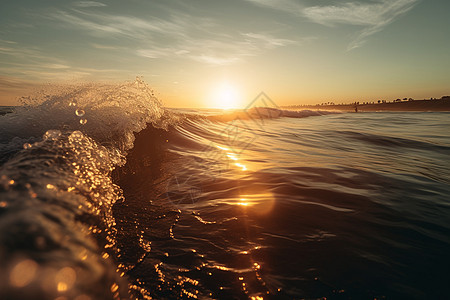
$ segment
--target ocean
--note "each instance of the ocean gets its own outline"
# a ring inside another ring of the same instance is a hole
[[[351,113],[282,110],[278,107],[262,108],[257,105],[235,112],[208,109],[166,109],[142,80],[124,84],[87,84],[75,86],[51,86],[31,97],[23,98],[23,105],[0,117],[0,299],[314,299],[443,299],[448,297],[450,277],[450,112],[391,112]]]

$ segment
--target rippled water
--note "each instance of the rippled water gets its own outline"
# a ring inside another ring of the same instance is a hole
[[[168,228],[165,238],[151,236],[152,250],[132,272],[155,297],[187,297],[195,295],[217,298],[267,297],[272,298],[372,298],[376,297],[427,298],[441,297],[447,294],[450,241],[449,164],[450,152],[449,113],[368,113],[364,114],[341,114],[304,118],[285,118],[266,120],[261,124],[252,120],[240,120],[225,124],[206,121],[190,121],[163,136],[169,141],[164,147],[166,165],[160,166],[161,174],[149,174],[143,169],[137,168],[136,181],[120,183],[124,190],[138,199],[131,210],[135,210],[136,223],[144,232],[156,222],[158,229]],[[141,201],[151,202],[146,211],[168,202],[181,212],[157,213],[158,221],[140,218]],[[143,139],[158,135],[150,132],[142,134]],[[148,153],[155,153],[155,149],[149,149]]]
[[[243,299],[313,299],[325,297],[333,299],[414,298],[447,298],[450,261],[450,113],[368,113],[318,114],[314,112],[263,114],[259,111],[229,114],[211,110],[169,110],[162,108],[142,81],[116,87],[87,87],[48,99],[39,105],[2,116],[0,208],[0,296],[18,299],[67,297],[85,299],[135,298],[148,299],[198,298]]]

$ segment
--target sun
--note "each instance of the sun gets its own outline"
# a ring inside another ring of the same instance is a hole
[[[236,109],[242,106],[241,100],[241,96],[237,87],[227,82],[219,84],[212,95],[213,104],[214,108],[225,109]]]

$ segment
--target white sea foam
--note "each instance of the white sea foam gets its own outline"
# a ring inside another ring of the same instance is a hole
[[[23,298],[48,299],[63,295],[72,298],[83,294],[93,299],[112,298],[126,295],[128,288],[119,275],[112,260],[107,257],[115,251],[115,221],[112,214],[112,205],[121,199],[121,189],[112,182],[110,175],[112,170],[125,162],[125,153],[133,146],[134,132],[140,132],[149,122],[162,127],[164,110],[147,85],[141,79],[123,84],[88,84],[72,86],[52,86],[51,92],[45,91],[25,99],[25,105],[0,118],[0,154],[1,159],[0,179],[0,263],[2,270],[0,277],[0,298]],[[33,269],[33,272],[24,273],[24,269]]]

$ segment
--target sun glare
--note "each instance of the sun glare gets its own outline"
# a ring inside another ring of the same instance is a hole
[[[213,104],[214,108],[227,109],[234,109],[242,107],[241,101],[241,97],[238,89],[234,86],[228,83],[223,83],[217,87],[212,96]]]

